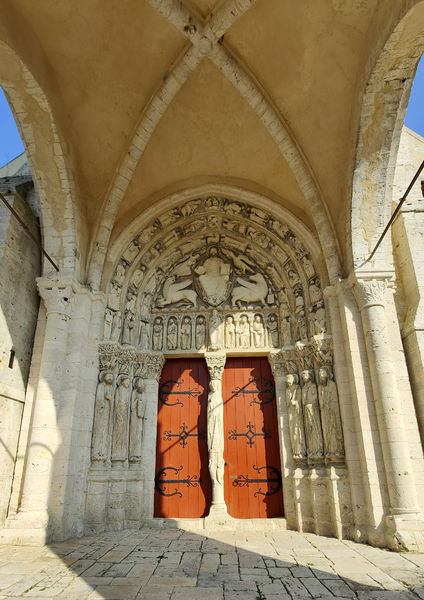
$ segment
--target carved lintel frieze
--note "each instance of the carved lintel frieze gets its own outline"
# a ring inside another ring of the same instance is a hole
[[[269,362],[275,379],[285,377],[286,372],[285,363],[284,357],[281,351],[271,352],[268,357]]]
[[[372,306],[385,306],[385,295],[388,284],[388,279],[358,279],[354,286],[354,293],[358,303],[360,310]]]
[[[224,368],[226,360],[226,354],[217,354],[206,354],[205,358],[211,379],[214,380],[221,380],[222,378]]]

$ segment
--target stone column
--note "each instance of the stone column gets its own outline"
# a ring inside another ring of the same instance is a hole
[[[143,483],[142,488],[135,483],[131,472],[132,480],[130,493],[134,499],[134,495],[140,493],[141,495],[141,513],[140,517],[143,519],[149,519],[153,518],[154,510],[154,482],[156,466],[156,447],[159,381],[165,360],[162,354],[147,354],[137,357],[141,364],[141,370],[140,375],[144,381],[144,391],[146,403],[144,429],[142,444],[142,461]]]
[[[210,389],[208,397],[207,424],[207,441],[209,456],[209,468],[212,484],[212,503],[209,515],[211,517],[220,517],[228,515],[224,497],[224,435],[223,412],[222,383],[222,377],[226,359],[226,354],[206,354],[205,357],[210,377]]]
[[[293,527],[300,531],[303,531],[303,525],[301,501],[297,496],[297,489],[301,489],[302,483],[295,479],[296,466],[293,459],[291,446],[287,405],[286,402],[286,376],[285,359],[284,354],[280,351],[273,351],[268,357],[274,377],[276,394],[277,413],[281,464],[283,487],[283,499],[285,507],[284,513],[289,527]]]
[[[406,435],[403,411],[399,397],[385,312],[385,295],[387,291],[387,280],[375,279],[358,279],[355,285],[355,292],[361,313],[376,409],[377,419],[389,492],[390,512],[386,520],[388,533],[388,542],[392,548],[410,550],[424,550],[424,520],[418,509],[416,490]]]

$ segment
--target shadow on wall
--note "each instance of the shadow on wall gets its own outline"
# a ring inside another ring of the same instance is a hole
[[[140,530],[107,533],[94,537],[75,539],[41,548],[0,547],[0,593],[17,598],[77,598],[81,600],[143,600],[184,600],[191,599],[214,600],[281,600],[317,598],[351,598],[361,600],[411,600],[424,597],[424,555],[401,555],[359,544],[294,532],[271,527],[273,522],[263,520],[260,529],[248,521],[238,521],[234,529],[205,532],[170,528],[163,529],[144,527]]]

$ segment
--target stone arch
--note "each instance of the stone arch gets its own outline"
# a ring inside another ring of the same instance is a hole
[[[351,248],[347,255],[354,270],[378,271],[393,271],[393,262],[391,248],[391,235],[386,236],[371,264],[365,263],[390,217],[392,210],[392,184],[400,137],[412,84],[418,62],[424,50],[424,2],[420,1],[412,8],[405,12],[389,36],[375,64],[367,83],[363,99],[352,188],[352,204],[348,238]]]
[[[99,381],[106,372],[112,374],[115,388],[123,375],[131,380],[134,388],[139,377],[144,378],[151,411],[144,425],[144,454],[137,467],[129,456],[120,466],[132,476],[144,464],[144,484],[139,503],[144,518],[151,518],[154,482],[156,414],[159,377],[165,356],[201,356],[210,362],[226,356],[267,356],[274,371],[278,401],[278,415],[286,517],[292,528],[340,535],[340,526],[329,518],[328,502],[350,506],[351,501],[340,425],[338,450],[331,450],[318,441],[318,451],[295,448],[295,436],[291,437],[285,388],[285,376],[292,373],[297,386],[296,398],[300,401],[301,372],[307,371],[310,379],[301,384],[315,392],[317,431],[321,428],[316,387],[324,393],[319,374],[324,371],[328,380],[334,378],[331,325],[321,284],[328,284],[328,277],[318,241],[300,221],[283,208],[257,194],[226,186],[215,185],[188,190],[167,198],[149,209],[124,230],[112,246],[102,286],[106,294],[105,318],[99,345]],[[91,490],[100,467],[105,478],[112,477],[112,456],[102,455],[93,447],[85,518],[89,528],[98,518],[94,514],[98,495]],[[331,496],[326,484],[329,465],[343,482],[336,498]],[[313,475],[314,482],[328,490],[320,496],[311,491],[310,479]],[[296,491],[302,490],[302,505],[296,504],[294,484],[296,472]],[[325,430],[327,421],[323,412],[323,439],[330,439]],[[347,517],[344,535],[350,535],[350,518]],[[111,526],[106,515],[102,524],[106,529]],[[336,399],[336,383],[331,383],[333,394]],[[312,515],[322,514],[322,519],[310,519]]]
[[[16,53],[5,42],[0,41],[0,83],[10,103],[26,152],[32,175],[40,198],[41,212],[41,233],[44,247],[59,266],[61,274],[66,277],[79,276],[81,267],[78,257],[78,236],[81,232],[81,224],[77,222],[78,215],[74,203],[74,186],[64,153],[59,133],[49,101],[30,71]],[[55,273],[53,266],[45,259],[42,272],[46,275]]]

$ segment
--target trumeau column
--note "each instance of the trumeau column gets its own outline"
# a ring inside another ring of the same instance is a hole
[[[403,412],[399,396],[385,312],[385,294],[389,293],[387,280],[377,279],[357,279],[354,289],[361,313],[374,395],[376,406],[376,412],[386,474],[389,489],[390,513],[387,518],[388,540],[389,545],[397,549],[424,550],[424,519],[419,512],[415,485],[406,434]]]
[[[207,422],[207,442],[209,457],[209,468],[212,484],[212,502],[209,516],[214,518],[227,517],[227,509],[224,497],[224,435],[223,412],[222,381],[222,377],[226,360],[226,354],[211,354],[205,354],[205,357],[210,377],[210,389],[208,397]]]

